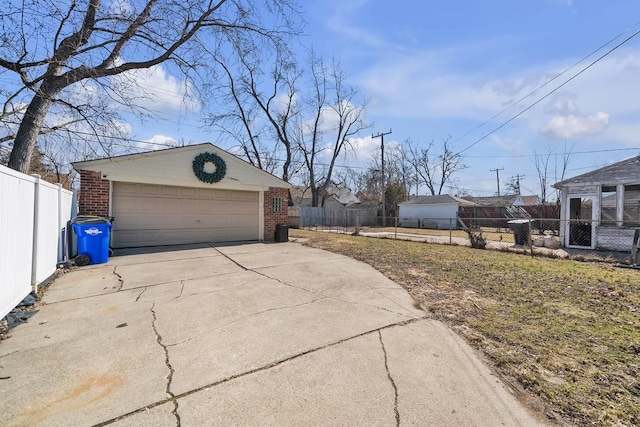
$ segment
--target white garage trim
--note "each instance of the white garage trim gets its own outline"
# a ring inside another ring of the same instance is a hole
[[[264,192],[208,188],[183,187],[153,184],[112,182],[110,210],[115,219],[112,235],[112,244],[114,248],[212,242],[259,240],[263,235],[262,216],[260,210]]]
[[[264,191],[261,190],[259,193],[259,204],[258,208],[259,222],[259,240],[263,241],[264,239]]]

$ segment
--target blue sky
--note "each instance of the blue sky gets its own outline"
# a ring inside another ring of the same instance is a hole
[[[326,0],[306,3],[306,45],[311,45],[326,59],[334,57],[340,60],[352,83],[369,100],[367,118],[375,126],[354,141],[358,151],[340,160],[341,165],[364,166],[369,157],[379,155],[379,139],[373,141],[370,134],[392,129],[393,133],[385,138],[385,145],[410,138],[417,143],[439,142],[450,135],[454,150],[463,150],[547,94],[598,57],[640,29],[640,2],[628,0],[597,1],[593,0],[505,0],[426,2],[399,0],[392,3],[379,0],[340,1]],[[567,147],[573,150],[566,178],[640,153],[640,34],[522,115],[464,152],[467,168],[454,176],[456,186],[476,195],[493,195],[496,191],[495,169],[500,169],[501,190],[513,175],[526,175],[522,183],[523,194],[539,193],[533,155],[552,151],[560,153]],[[226,141],[216,141],[186,122],[184,114],[175,106],[163,109],[166,121],[156,124],[132,125],[132,135],[138,139],[160,142],[167,139],[191,139],[197,142],[208,140],[226,149]],[[535,94],[478,129],[479,125],[621,33],[619,38]],[[179,80],[157,73],[148,83],[171,93],[171,86],[179,87]],[[590,154],[578,154],[586,151],[598,151]]]

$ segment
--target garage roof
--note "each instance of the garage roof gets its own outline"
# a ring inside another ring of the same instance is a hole
[[[112,181],[116,181],[165,185],[257,191],[272,187],[291,188],[290,184],[275,176],[259,169],[245,161],[210,143],[199,144],[107,158],[72,163],[75,170],[86,170],[100,172],[103,178]],[[212,184],[200,181],[193,172],[192,163],[196,155],[206,152],[211,152],[223,159],[226,165],[226,174],[220,181]]]
[[[476,204],[467,200],[453,196],[449,195],[434,195],[430,196],[419,196],[413,197],[408,200],[399,204],[404,205],[425,205],[446,204],[457,203],[462,206],[475,206]]]

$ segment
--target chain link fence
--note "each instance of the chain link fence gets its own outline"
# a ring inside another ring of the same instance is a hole
[[[329,211],[315,211],[315,216],[304,217],[297,213],[290,215],[289,227],[295,228],[386,238],[418,241],[443,244],[474,246],[480,241],[480,246],[490,249],[505,250],[514,249],[528,251],[531,255],[540,254],[546,255],[553,254],[558,256],[577,255],[599,258],[613,258],[622,261],[629,258],[634,248],[634,238],[637,228],[621,227],[617,222],[603,222],[572,220],[562,220],[555,218],[483,218],[479,217],[467,218],[404,218],[375,216],[374,210],[365,212],[354,210],[339,214]]]

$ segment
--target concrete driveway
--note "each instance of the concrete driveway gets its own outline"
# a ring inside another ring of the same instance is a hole
[[[56,280],[50,287],[37,314],[11,332],[12,337],[0,343],[0,424],[5,426],[44,425],[186,426],[237,425],[443,425],[539,425],[539,421],[519,404],[510,391],[485,367],[466,344],[443,324],[426,318],[405,290],[367,265],[339,255],[290,243],[252,243],[223,246],[198,245],[121,251],[106,264],[75,269]]]

